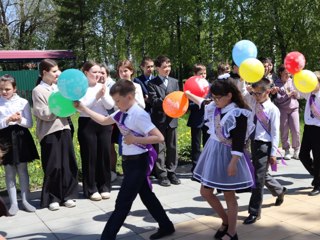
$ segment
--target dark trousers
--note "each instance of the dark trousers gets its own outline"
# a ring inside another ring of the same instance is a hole
[[[83,190],[84,196],[88,197],[96,192],[111,192],[111,173],[110,158],[111,138],[112,126],[104,126],[99,124],[95,122],[91,119],[86,117],[80,117],[79,119],[78,138],[80,146],[80,151],[82,163],[83,181]]]
[[[320,127],[315,126],[311,125],[305,125],[304,127],[304,131],[301,145],[299,157],[302,163],[308,172],[314,177],[313,181],[313,185],[316,187],[320,187],[320,143],[318,139],[317,141],[317,136],[320,136]],[[312,150],[313,159],[311,158],[310,153]]]
[[[102,233],[101,240],[112,240],[116,239],[117,234],[124,222],[126,218],[138,193],[143,203],[146,207],[152,216],[158,223],[160,228],[164,228],[165,229],[173,226],[171,222],[165,212],[161,204],[155,195],[150,188],[147,181],[148,153],[138,155],[130,156],[123,156],[123,160],[122,165],[124,174],[124,178],[119,192],[116,201],[115,209],[109,219]]]
[[[158,158],[155,165],[155,169],[156,171],[157,177],[163,177],[168,175],[168,173],[170,174],[175,173],[178,163],[177,143],[177,139],[176,128],[172,128],[168,127],[166,128],[159,128],[165,139],[165,141],[161,143],[157,144],[154,145],[155,149],[156,150],[158,154]]]
[[[62,203],[70,199],[76,198],[78,195],[77,166],[70,130],[62,130],[48,135],[43,138],[40,143],[41,147],[41,158],[44,175],[43,186],[41,196],[41,207],[47,207],[50,203],[55,202]]]
[[[261,214],[261,210],[263,198],[264,184],[273,195],[274,196],[279,196],[283,192],[283,188],[278,181],[271,176],[268,171],[269,164],[268,161],[271,151],[271,142],[264,142],[254,140],[251,147],[252,153],[252,160],[255,172],[255,181],[256,187],[252,189],[252,192],[249,204],[249,214],[259,215]]]
[[[193,127],[191,127],[191,155],[192,163],[193,163],[191,171],[193,171],[195,167],[199,157],[201,153],[201,141],[203,146],[204,146],[209,137],[209,134],[207,133],[208,129],[209,128],[205,125],[204,124],[201,128]]]

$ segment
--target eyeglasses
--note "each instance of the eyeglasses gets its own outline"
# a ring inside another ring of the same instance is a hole
[[[211,98],[216,102],[220,101],[222,97],[223,98],[225,96],[212,96]]]
[[[265,91],[261,92],[251,92],[251,95],[255,95],[253,96],[259,97],[265,93]]]

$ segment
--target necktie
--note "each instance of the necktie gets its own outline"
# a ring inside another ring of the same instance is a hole
[[[163,80],[163,82],[165,86],[166,88],[168,84],[168,78],[166,76]]]
[[[122,116],[122,118],[120,122],[122,124],[124,124],[124,122],[126,118],[128,115],[127,113],[123,113]]]

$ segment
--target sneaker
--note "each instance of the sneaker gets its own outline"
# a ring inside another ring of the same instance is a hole
[[[289,150],[285,150],[284,160],[285,159],[286,160],[290,160],[291,159],[291,155]]]
[[[63,203],[64,206],[68,208],[72,208],[76,206],[76,204],[74,200],[70,199]]]
[[[100,201],[102,199],[101,195],[97,192],[96,192],[90,196],[90,200],[95,201]]]
[[[100,193],[100,194],[103,200],[104,199],[109,199],[111,195],[110,192],[104,192]]]
[[[117,180],[117,174],[113,171],[111,171],[111,182],[115,182],[113,181]]]
[[[49,205],[49,210],[52,211],[56,211],[60,209],[60,206],[58,202],[54,202]]]
[[[295,150],[293,155],[292,158],[298,160],[299,160],[299,151],[297,150]]]

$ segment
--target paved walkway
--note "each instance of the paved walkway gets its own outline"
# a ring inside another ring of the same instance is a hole
[[[282,239],[291,240],[297,240],[306,239],[311,240],[320,239],[320,196],[308,197],[308,192],[312,190],[310,177],[304,169],[300,161],[290,160],[287,167],[279,165],[278,172],[273,174],[289,191],[282,206],[278,207],[274,206],[275,198],[265,189],[265,194],[261,220],[252,225],[243,225],[242,221],[247,215],[247,210],[250,194],[246,193],[237,194],[240,212],[238,219],[238,234],[240,239],[250,240],[257,239],[262,240],[267,239],[278,240]],[[15,217],[0,218],[0,233],[8,239],[22,240],[37,239],[55,240],[59,239],[78,240],[97,240],[107,220],[114,207],[114,203],[119,187],[120,179],[113,185],[112,198],[98,202],[82,199],[77,199],[77,207],[69,209],[63,207],[58,211],[52,212],[47,209],[39,209],[39,200],[40,192],[32,193],[32,202],[38,209],[35,213],[28,213],[20,210]],[[199,195],[199,183],[190,180],[189,166],[181,166],[178,173],[183,183],[178,186],[162,187],[155,183],[154,190],[176,227],[176,231],[172,236],[163,239],[200,240],[212,239],[213,235],[221,223],[209,206]],[[127,240],[140,240],[147,239],[156,229],[157,225],[141,203],[140,199],[136,199],[131,212],[119,233],[118,239]]]

